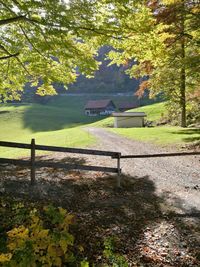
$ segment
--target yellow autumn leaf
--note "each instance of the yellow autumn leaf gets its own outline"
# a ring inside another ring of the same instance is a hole
[[[84,247],[81,245],[79,245],[78,248],[80,252],[83,252],[84,251]]]
[[[47,251],[49,255],[49,256],[54,257],[58,256],[57,255],[57,252],[55,246],[51,245],[49,245]]]
[[[22,225],[23,226],[20,226],[11,230],[7,232],[9,238],[15,238],[17,236],[19,238],[20,238],[24,239],[28,237],[29,231],[29,230]]]
[[[64,221],[61,225],[60,223],[60,227],[65,230],[68,230],[68,227],[71,223],[72,225],[72,220],[74,219],[74,215],[69,214],[65,216]]]
[[[9,249],[10,250],[12,251],[16,249],[17,247],[17,243],[15,242],[9,242],[9,244],[7,246]]]
[[[30,226],[31,229],[35,228],[37,225],[40,225],[40,220],[38,216],[33,215],[31,218],[32,220],[32,224]]]
[[[64,253],[66,253],[68,244],[68,241],[64,239],[61,239],[59,242],[59,244],[62,249]]]
[[[67,211],[61,207],[58,208],[61,215],[65,216],[67,213]]]
[[[3,253],[1,254],[0,255],[0,263],[4,263],[10,261],[11,257],[12,259],[12,254],[10,253]]]
[[[39,230],[37,237],[42,239],[43,238],[47,237],[49,233],[49,229],[44,229],[40,231]]]
[[[69,224],[71,224],[73,219],[74,219],[74,215],[70,214],[68,214],[65,219]]]
[[[40,261],[43,265],[41,266],[45,266],[46,261],[46,259],[47,261],[46,256],[40,256]]]
[[[60,257],[56,257],[54,261],[54,266],[58,266],[58,267],[62,266],[62,262]]]

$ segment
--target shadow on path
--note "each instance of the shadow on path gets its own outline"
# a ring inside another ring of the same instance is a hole
[[[131,266],[138,266],[133,264],[142,264],[140,266],[199,266],[200,255],[198,250],[200,243],[198,237],[200,232],[199,225],[200,213],[197,209],[185,212],[183,207],[182,213],[175,212],[164,202],[167,195],[160,197],[156,195],[154,183],[146,176],[142,177],[122,176],[122,189],[115,188],[116,180],[116,176],[92,172],[90,173],[74,171],[64,171],[44,168],[38,171],[38,181],[36,185],[31,187],[29,180],[29,171],[25,169],[15,168],[15,178],[11,172],[4,170],[4,175],[0,175],[1,191],[5,194],[16,196],[19,199],[25,199],[32,202],[51,203],[65,208],[76,215],[76,220],[75,224],[72,228],[76,239],[79,244],[83,244],[85,254],[90,261],[98,264],[102,264],[102,259],[103,241],[107,238],[115,236],[116,240],[115,248],[117,253],[124,254]]]

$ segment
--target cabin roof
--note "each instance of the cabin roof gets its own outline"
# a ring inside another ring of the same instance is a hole
[[[114,107],[115,106],[113,102],[111,101],[113,100],[106,99],[104,100],[92,100],[88,101],[86,105],[85,104],[85,109],[105,108],[111,103]]]

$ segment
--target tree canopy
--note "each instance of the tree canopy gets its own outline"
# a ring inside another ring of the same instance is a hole
[[[119,64],[128,64],[133,59],[135,59],[135,64],[130,65],[128,72],[132,77],[142,77],[143,80],[138,91],[138,95],[142,95],[145,89],[149,89],[151,97],[161,92],[173,105],[177,104],[176,109],[180,110],[181,116],[181,126],[186,127],[186,101],[190,94],[199,88],[200,76],[199,62],[200,54],[200,8],[197,1],[183,0],[163,0],[161,1],[146,1],[146,3],[135,3],[133,8],[134,1],[129,1],[125,4],[118,7],[118,19],[123,34],[126,34],[127,38],[123,38],[119,41],[113,40],[112,44],[117,50],[109,54],[114,63]]]
[[[42,95],[55,93],[52,82],[62,82],[66,85],[75,81],[78,67],[80,72],[88,76],[98,68],[98,62],[93,58],[96,54],[97,42],[97,36],[99,36],[99,42],[104,36],[113,34],[108,28],[109,21],[103,18],[107,17],[100,14],[107,13],[106,9],[101,10],[100,6],[97,1],[77,0],[70,1],[62,0],[43,1],[31,0],[0,0],[0,7],[0,94],[6,99],[18,98],[24,84],[28,81],[33,85],[37,85],[42,79],[42,85],[39,86],[37,92]]]
[[[172,103],[177,105],[181,115],[181,125],[186,127],[186,100],[199,89],[200,73],[199,69],[200,39],[200,8],[197,1],[185,0],[85,0],[55,0],[49,1],[27,0],[0,0],[0,94],[6,99],[19,97],[19,90],[23,90],[23,86],[28,80],[33,85],[39,85],[37,92],[42,95],[55,93],[52,82],[62,82],[66,85],[74,82],[78,73],[90,76],[98,67],[99,63],[95,58],[99,47],[103,45],[109,45],[113,47],[113,51],[109,52],[109,58],[113,61],[109,64],[126,65],[127,72],[131,77],[140,78],[142,82],[138,91],[138,95],[142,94],[145,89],[149,89],[151,97],[161,93]]]

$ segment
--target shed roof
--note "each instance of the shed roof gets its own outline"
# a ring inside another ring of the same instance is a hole
[[[114,106],[115,106],[113,102],[111,102],[113,101],[108,99],[105,99],[101,100],[92,100],[88,101],[86,105],[85,104],[85,109],[99,108],[103,108],[107,107],[110,103]]]
[[[111,114],[113,115],[111,116],[116,117],[146,117],[147,115],[143,112],[115,112]]]

